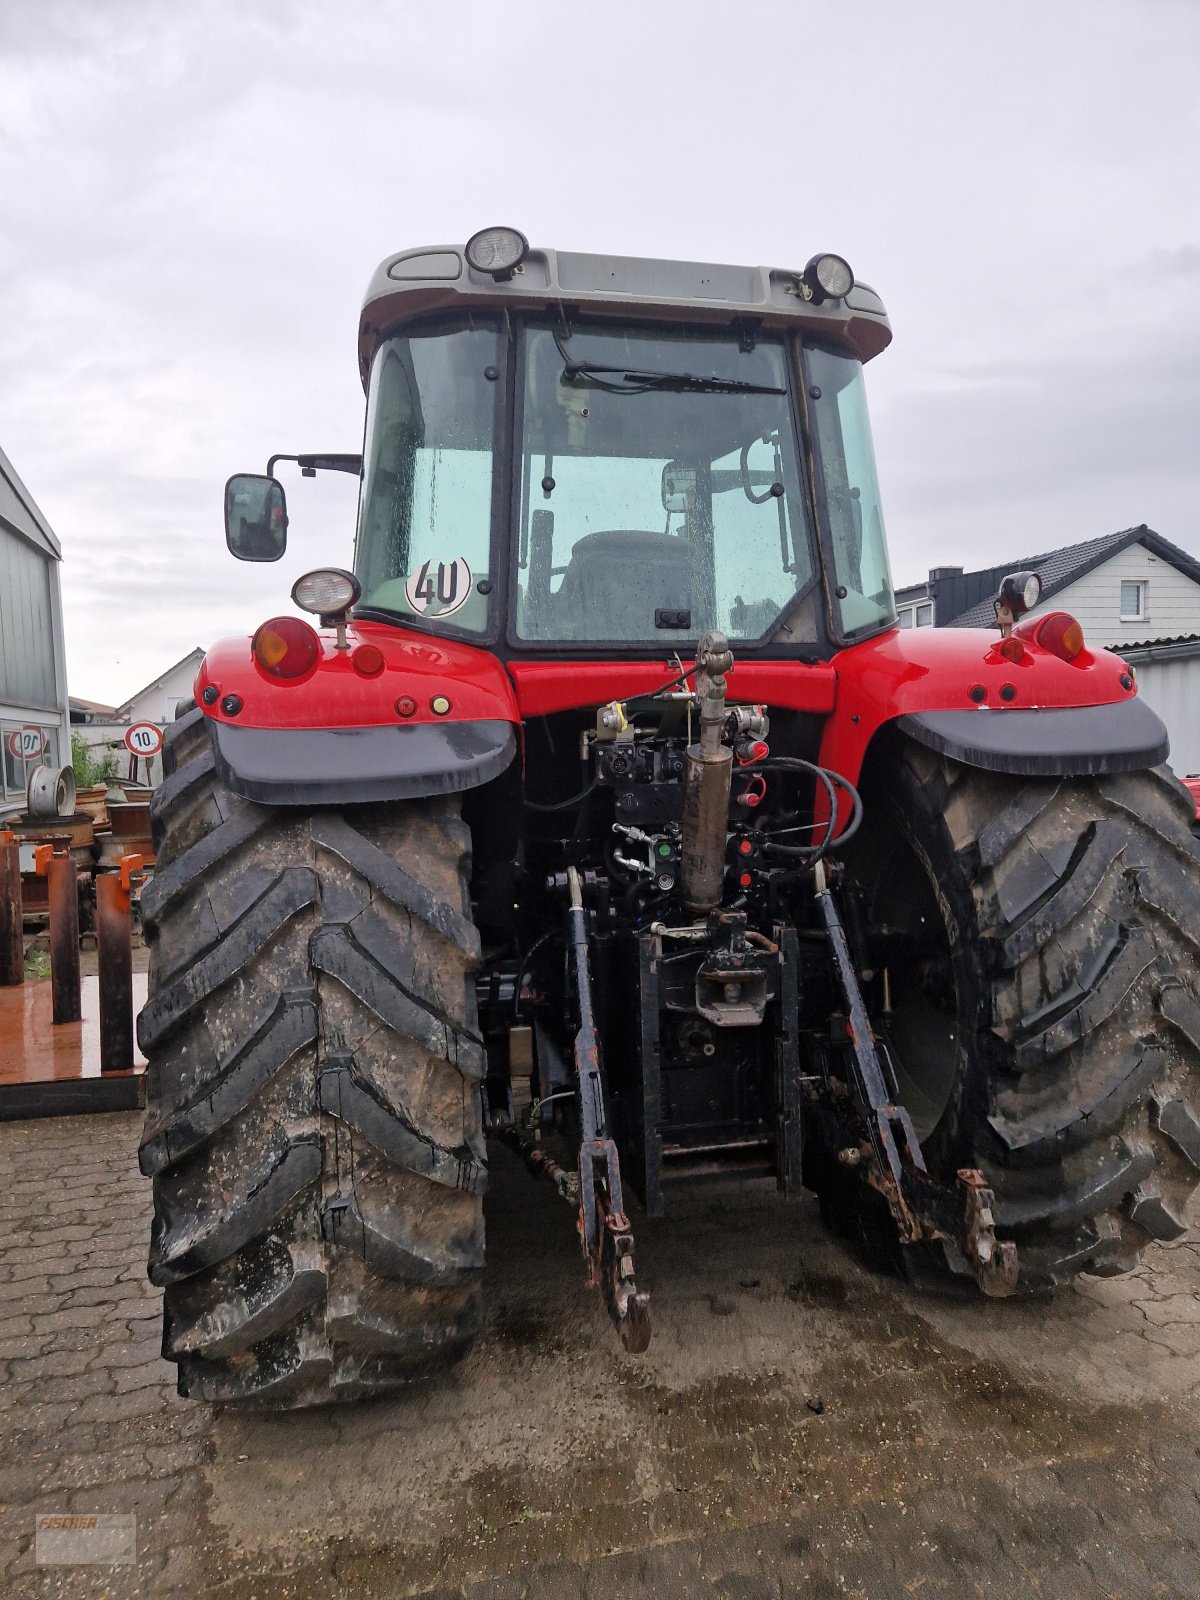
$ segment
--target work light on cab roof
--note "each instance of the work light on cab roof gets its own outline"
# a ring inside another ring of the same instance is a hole
[[[478,232],[469,239],[464,249],[464,255],[469,266],[478,271],[489,273],[493,278],[500,280],[508,278],[524,259],[528,251],[528,241],[520,231],[506,227],[491,227]]]
[[[821,253],[811,258],[801,277],[810,298],[820,303],[826,299],[844,299],[854,287],[855,279],[852,271],[845,259],[835,254]]]

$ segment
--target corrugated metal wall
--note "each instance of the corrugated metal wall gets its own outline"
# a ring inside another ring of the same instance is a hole
[[[1180,776],[1200,775],[1200,654],[1193,657],[1152,662],[1139,661],[1136,668],[1138,689],[1141,696],[1159,715],[1167,725],[1171,739],[1170,764]]]
[[[7,530],[0,528],[0,703],[56,710],[55,658],[49,565],[52,559]]]

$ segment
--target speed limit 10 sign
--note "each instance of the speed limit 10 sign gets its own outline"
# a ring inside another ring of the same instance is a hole
[[[152,723],[141,722],[130,726],[124,736],[124,742],[127,749],[136,756],[148,758],[158,753],[162,746],[163,738],[161,730]]]
[[[49,741],[47,735],[41,728],[31,726],[14,730],[7,737],[7,747],[11,755],[19,760],[34,760],[43,754],[48,747]]]

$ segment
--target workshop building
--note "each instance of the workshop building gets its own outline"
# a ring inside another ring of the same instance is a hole
[[[0,450],[0,817],[24,809],[29,776],[38,764],[59,768],[70,762],[68,699],[59,570],[62,555],[57,539],[6,455]]]

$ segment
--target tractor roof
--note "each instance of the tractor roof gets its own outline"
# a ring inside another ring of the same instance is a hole
[[[856,283],[844,299],[817,303],[804,297],[802,268],[749,267],[605,255],[531,248],[510,278],[500,280],[467,264],[462,244],[413,248],[385,259],[375,271],[365,297],[359,332],[360,370],[365,383],[377,341],[400,324],[430,312],[516,305],[537,311],[567,305],[600,316],[770,328],[803,327],[849,344],[864,362],[884,350],[892,336],[882,301],[866,284]]]

